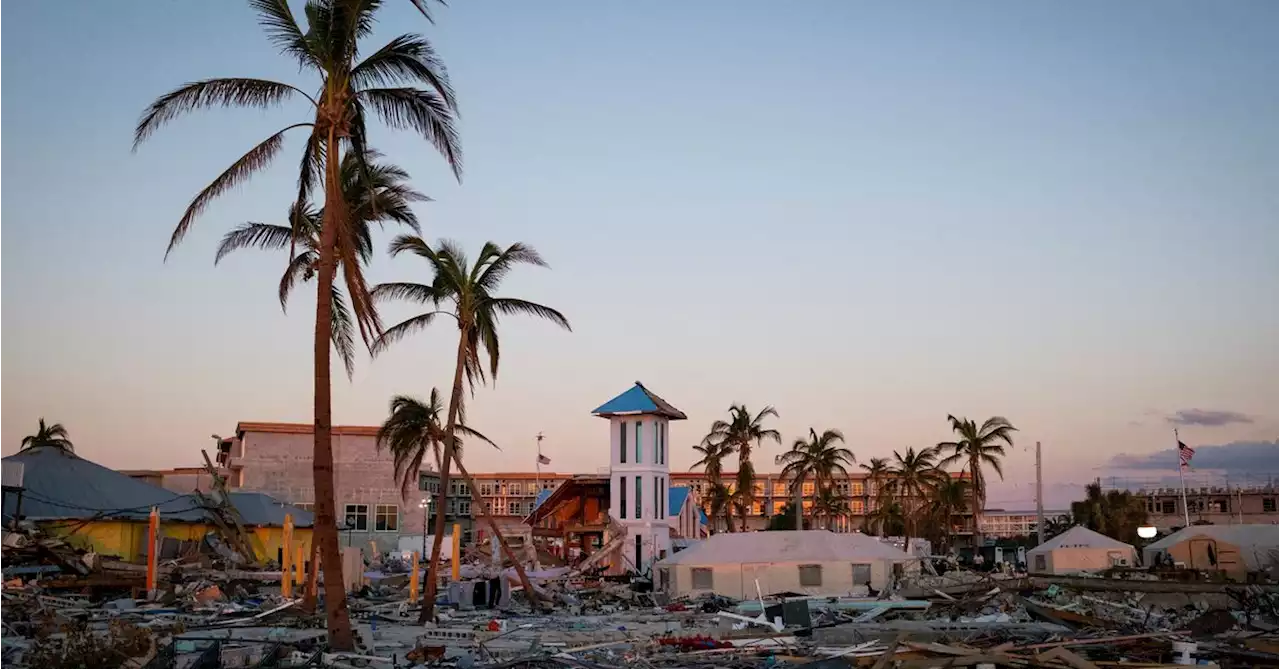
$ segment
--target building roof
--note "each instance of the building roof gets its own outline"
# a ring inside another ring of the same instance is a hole
[[[236,435],[241,438],[247,432],[282,434],[312,434],[315,426],[310,423],[289,423],[244,421],[237,424]],[[378,426],[357,426],[335,425],[331,429],[333,435],[346,436],[376,436],[379,430]]]
[[[595,409],[592,413],[597,416],[608,417],[619,415],[660,415],[672,420],[683,420],[687,418],[685,414],[643,386],[640,382],[636,381],[634,386]]]
[[[1239,549],[1240,557],[1250,570],[1265,569],[1276,564],[1280,551],[1276,548],[1280,542],[1280,526],[1273,524],[1243,524],[1241,525],[1195,525],[1184,528],[1144,548],[1144,558],[1149,562],[1151,557],[1187,540],[1198,538],[1207,538],[1233,544]]]
[[[274,527],[283,527],[285,514],[291,514],[294,527],[313,527],[314,517],[310,511],[287,504],[265,493],[234,491],[229,493],[230,501],[241,517],[243,524],[251,526]]]
[[[658,566],[697,566],[771,562],[791,564],[797,563],[848,562],[867,560],[907,561],[911,558],[904,552],[881,542],[876,538],[859,533],[839,534],[823,530],[806,530],[802,531],[772,531],[716,534],[687,549],[659,561]]]
[[[668,516],[678,516],[682,509],[684,504],[690,493],[690,489],[686,487],[670,487],[668,490],[668,504],[667,506]]]
[[[1101,549],[1135,551],[1134,546],[1106,536],[1080,525],[1076,525],[1061,534],[1030,550],[1027,554],[1044,553],[1061,548],[1094,548]]]
[[[76,455],[54,447],[38,447],[23,450],[2,460],[22,463],[24,468],[21,513],[24,518],[36,520],[83,519],[95,518],[148,519],[151,507],[159,508],[162,520],[200,522],[206,518],[206,513],[192,497],[175,493],[102,466]],[[4,498],[3,513],[7,519],[17,512],[17,494],[6,494]]]

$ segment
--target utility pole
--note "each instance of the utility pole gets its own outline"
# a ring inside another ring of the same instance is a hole
[[[1037,545],[1043,544],[1045,540],[1044,533],[1044,529],[1045,523],[1043,502],[1042,471],[1041,444],[1038,440],[1035,445],[1036,487],[1037,538]]]

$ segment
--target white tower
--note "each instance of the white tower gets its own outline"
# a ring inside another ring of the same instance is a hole
[[[687,416],[637,382],[634,386],[591,412],[609,421],[610,467],[610,516],[626,529],[627,537],[622,549],[622,569],[645,573],[653,562],[667,555],[671,548],[668,515],[680,511],[667,508],[670,488],[669,471],[668,425],[670,420],[684,420]]]

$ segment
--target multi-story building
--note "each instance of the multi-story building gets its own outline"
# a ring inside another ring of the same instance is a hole
[[[1019,510],[985,509],[979,522],[979,526],[984,537],[997,538],[1010,538],[1036,535],[1038,518],[1036,510],[1025,511]],[[1046,523],[1063,515],[1069,515],[1069,510],[1047,510],[1043,512]]]
[[[1243,475],[1230,476],[1190,471],[1185,476],[1186,513],[1183,502],[1183,484],[1175,477],[1156,479],[1115,478],[1100,479],[1099,483],[1103,489],[1127,490],[1142,499],[1146,506],[1149,522],[1163,532],[1185,526],[1188,515],[1192,524],[1280,524],[1277,502],[1280,486],[1275,474]]]

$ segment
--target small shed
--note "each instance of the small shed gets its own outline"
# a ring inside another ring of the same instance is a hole
[[[1135,566],[1137,561],[1137,553],[1134,546],[1106,536],[1083,526],[1077,525],[1027,552],[1028,569],[1031,573],[1046,574],[1068,574],[1109,569],[1115,566]]]
[[[860,585],[882,590],[893,576],[897,565],[912,561],[908,555],[869,536],[858,533],[839,534],[824,530],[718,533],[656,563],[658,589],[674,597],[711,593],[739,599],[756,597],[757,582],[762,595],[790,592],[814,595],[843,594]]]
[[[1240,525],[1207,525],[1186,527],[1144,548],[1145,564],[1152,564],[1166,553],[1175,561],[1191,568],[1220,571],[1233,580],[1247,581],[1250,573],[1275,573],[1280,559],[1280,527],[1274,524],[1244,524]]]

